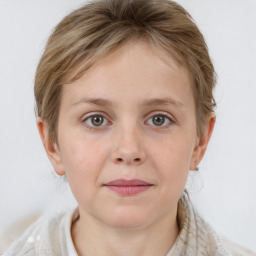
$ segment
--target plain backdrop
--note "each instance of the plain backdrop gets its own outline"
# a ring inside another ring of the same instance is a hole
[[[256,251],[256,147],[256,0],[178,0],[192,15],[205,37],[218,75],[218,81],[215,95],[218,106],[216,110],[217,121],[214,133],[205,157],[201,164],[199,173],[191,178],[188,186],[195,206],[204,217],[217,231],[232,240]],[[16,222],[36,213],[41,214],[60,205],[69,206],[75,204],[69,191],[58,181],[44,152],[36,127],[34,111],[33,84],[35,70],[46,41],[52,30],[62,17],[85,2],[81,0],[0,0],[0,134],[0,234],[7,230],[9,226]]]

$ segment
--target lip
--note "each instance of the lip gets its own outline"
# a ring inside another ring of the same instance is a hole
[[[106,187],[122,196],[132,196],[143,192],[147,190],[153,186],[154,185],[141,180],[135,179],[130,180],[120,179],[116,179],[118,180],[114,180],[103,185]]]

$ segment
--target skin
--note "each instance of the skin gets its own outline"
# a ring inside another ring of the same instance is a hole
[[[166,255],[178,236],[177,215],[177,203],[184,189],[189,170],[194,170],[203,157],[215,123],[215,115],[211,112],[207,117],[204,134],[199,138],[196,131],[196,123],[195,108],[190,75],[187,69],[179,64],[171,57],[163,61],[159,53],[154,50],[145,42],[140,40],[127,43],[102,59],[96,64],[81,78],[71,84],[64,85],[62,95],[58,124],[58,144],[50,144],[47,131],[47,123],[40,118],[37,119],[38,128],[48,156],[56,172],[60,175],[66,174],[72,191],[78,202],[79,206],[80,217],[72,226],[72,236],[76,249],[80,255],[141,255]],[[139,179],[154,185],[150,189],[132,196],[121,196],[103,185],[113,180],[120,179]],[[103,115],[103,123],[99,126],[93,125],[90,115]],[[166,115],[163,123],[159,126],[153,122],[153,116]],[[164,100],[168,99],[169,103],[158,101],[151,102],[155,99]],[[87,100],[96,98],[107,100],[109,104],[101,100]]]

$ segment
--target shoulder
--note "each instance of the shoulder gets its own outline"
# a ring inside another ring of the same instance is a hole
[[[216,255],[212,253],[216,251],[215,250],[217,247],[219,251],[223,253],[223,255],[242,256],[256,256],[256,253],[253,252],[244,247],[237,244],[227,239],[219,234],[217,234],[210,224],[207,222],[197,213],[197,219],[198,223],[200,226],[200,230],[204,235],[204,237],[207,237],[207,246],[209,250],[210,254],[208,255]],[[201,241],[204,241],[203,237],[202,239],[201,237]]]
[[[19,239],[15,241],[3,255],[4,256],[9,256],[16,255],[14,256],[22,255],[26,256],[43,255],[62,255],[63,246],[65,239],[65,228],[70,225],[73,213],[73,211],[63,211],[59,212],[56,212],[49,215],[42,216],[27,229]]]
[[[226,239],[227,238],[222,238],[223,243],[225,247],[229,249],[233,256],[242,256],[240,255],[247,256],[256,256],[256,253],[251,251],[246,248],[235,243]]]
[[[178,255],[193,255],[194,252],[197,252],[197,255],[234,256],[256,256],[256,254],[240,246],[225,239],[218,235],[208,222],[201,216],[193,206],[190,200],[188,193],[184,193],[179,203],[178,212],[178,219],[180,223],[180,228],[181,228],[178,241],[180,249],[185,248],[185,253]]]
[[[196,216],[199,226],[199,230],[202,232],[203,236],[200,241],[206,241],[209,254],[210,255],[214,255],[216,248],[222,253],[221,255],[243,256],[256,256],[256,253],[253,252],[244,247],[237,244],[227,239],[219,234],[217,234],[210,224],[206,221],[197,213]],[[207,239],[202,238],[204,237],[207,238]]]

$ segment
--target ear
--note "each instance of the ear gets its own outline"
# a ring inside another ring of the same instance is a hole
[[[206,151],[209,141],[211,137],[214,126],[216,121],[216,117],[215,113],[212,112],[207,115],[207,119],[204,127],[204,131],[200,138],[198,136],[195,146],[192,157],[190,165],[190,170],[195,170],[198,164],[199,164],[203,157]]]
[[[36,121],[37,121],[37,125],[40,136],[44,147],[48,157],[56,173],[61,176],[65,174],[64,167],[62,161],[61,155],[57,144],[52,142],[48,134],[48,126],[47,124],[42,118],[38,117]]]

